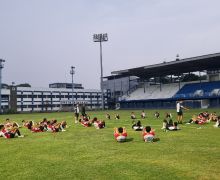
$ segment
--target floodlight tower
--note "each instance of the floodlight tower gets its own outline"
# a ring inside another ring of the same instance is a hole
[[[2,59],[0,59],[0,115],[2,112],[2,104],[1,106],[2,102],[2,96],[1,92],[2,88],[2,70],[4,66],[3,63],[6,61]]]
[[[73,76],[75,73],[75,68],[76,67],[72,66],[71,67],[70,73],[72,77],[72,97],[73,109],[74,111],[74,97],[73,92],[74,94],[74,89]]]
[[[104,110],[104,96],[103,81],[103,70],[102,55],[102,42],[108,41],[108,34],[106,33],[104,34],[94,34],[93,37],[93,41],[95,42],[99,42],[100,44],[100,63],[101,71],[100,84],[101,90],[102,102],[101,107],[102,105],[102,110]]]

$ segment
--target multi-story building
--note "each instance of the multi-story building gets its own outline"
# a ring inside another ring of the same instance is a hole
[[[19,112],[23,112],[46,111],[55,111],[64,110],[65,107],[72,107],[76,103],[80,104],[84,103],[88,109],[101,109],[101,91],[92,89],[74,89],[73,96],[72,95],[72,89],[54,88],[40,88],[24,87],[20,87],[10,86],[10,89],[2,89],[2,110],[5,111],[11,110]],[[110,95],[106,91],[104,100],[105,108],[108,108],[108,99]]]

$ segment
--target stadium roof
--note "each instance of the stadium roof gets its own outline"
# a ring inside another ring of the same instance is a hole
[[[220,53],[214,53],[216,54],[212,54],[194,57],[190,58],[182,59],[178,59],[174,61],[160,63],[160,64],[151,65],[134,68],[116,71],[111,72],[112,76],[121,77],[132,76],[136,76],[144,79],[153,77],[157,77],[169,75],[181,75],[179,74],[185,73],[201,71],[207,70],[208,71],[219,70],[220,68]]]

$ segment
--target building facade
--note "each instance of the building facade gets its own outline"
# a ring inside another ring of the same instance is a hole
[[[86,104],[87,109],[101,109],[101,90],[83,89],[74,89],[73,96],[72,95],[72,89],[52,88],[39,88],[19,87],[11,86],[10,89],[2,89],[2,108],[3,112],[10,110],[17,112],[28,112],[51,111],[62,111],[64,107],[72,106],[77,103],[82,104]],[[105,92],[104,100],[105,108],[108,108],[108,98],[110,97],[110,93]]]
[[[123,77],[119,78],[112,76],[108,76],[110,77],[105,77],[106,79],[103,83],[103,89],[107,90],[111,92],[111,97],[116,98],[116,99],[121,96],[125,94],[129,93],[130,90],[136,88],[138,84],[138,80],[137,77]]]

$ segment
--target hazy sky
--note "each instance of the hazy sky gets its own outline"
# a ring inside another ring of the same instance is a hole
[[[78,83],[82,83],[87,88],[99,88],[100,80],[100,71],[99,44],[93,42],[92,35],[95,33],[108,33],[109,38],[108,42],[103,43],[103,57],[104,75],[109,75],[112,71],[174,60],[177,53],[183,58],[213,53],[220,52],[220,0],[0,0],[0,58],[6,59],[5,66],[3,70],[3,82],[11,84],[13,80],[16,84],[28,82],[34,87],[48,87],[48,84],[54,82],[71,82],[71,77],[69,73],[71,65],[76,66],[76,73],[73,80]]]

